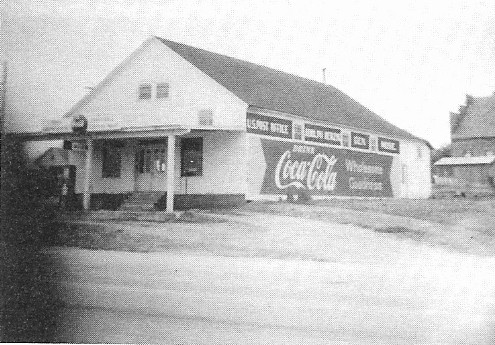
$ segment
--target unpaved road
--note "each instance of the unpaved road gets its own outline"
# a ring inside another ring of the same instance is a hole
[[[136,253],[71,249],[52,249],[50,254],[65,266],[64,273],[59,276],[61,295],[66,305],[63,316],[63,326],[58,340],[66,342],[142,342],[184,344],[259,344],[263,343],[326,344],[495,344],[495,259],[451,252],[387,234],[378,234],[368,229],[298,218],[257,214],[246,216],[229,216],[240,223],[259,226],[278,233],[268,246],[279,252],[308,252],[307,256],[268,257],[224,256],[207,251],[182,249],[158,253]],[[191,224],[190,231],[206,224]]]

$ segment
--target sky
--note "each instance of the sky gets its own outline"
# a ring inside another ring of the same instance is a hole
[[[422,1],[351,1],[259,0],[247,1],[181,0],[141,1],[137,0],[87,1],[53,0],[40,1],[26,0],[0,0],[2,14],[0,31],[2,40],[0,56],[8,65],[6,108],[8,113],[7,125],[32,129],[39,128],[45,119],[61,116],[145,40],[152,35],[158,36],[263,65],[322,82],[322,69],[326,67],[326,82],[339,89],[390,122],[429,141],[435,148],[450,142],[449,113],[457,111],[468,93],[476,97],[488,96],[495,92],[495,1]]]

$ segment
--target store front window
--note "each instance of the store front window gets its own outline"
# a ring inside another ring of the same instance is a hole
[[[203,168],[202,170],[203,160],[203,138],[183,138],[181,141],[181,176],[185,177],[190,176],[202,176]]]
[[[121,152],[123,145],[121,142],[116,142],[110,141],[104,143],[103,148],[103,153],[102,176],[104,178],[116,178],[120,177],[121,173]]]

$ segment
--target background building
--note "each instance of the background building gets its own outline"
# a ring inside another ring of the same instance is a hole
[[[460,106],[459,113],[450,113],[451,135],[451,157],[445,157],[434,163],[434,171],[439,182],[448,182],[462,186],[467,191],[473,188],[487,187],[489,192],[494,186],[493,179],[495,176],[495,168],[493,163],[495,162],[495,94],[487,97],[477,97],[477,98],[467,95],[465,105]]]

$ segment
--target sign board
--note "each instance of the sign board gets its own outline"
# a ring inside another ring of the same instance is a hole
[[[303,189],[313,195],[332,195],[378,197],[392,197],[390,174],[393,156],[351,151],[343,149],[261,139],[266,168],[261,189],[261,194],[286,194],[288,189]]]
[[[122,123],[119,119],[114,116],[99,116],[95,117],[92,117],[88,119],[88,131],[105,131],[114,130],[122,128]]]
[[[305,128],[304,132],[306,141],[310,141],[323,143],[335,145],[341,145],[342,141],[341,130],[333,128],[325,127],[309,124],[305,124]]]
[[[43,125],[42,132],[45,133],[68,133],[72,132],[72,118],[61,118],[63,119],[51,120],[47,121],[47,122],[44,127]]]
[[[385,138],[379,137],[378,140],[378,150],[383,152],[394,153],[399,153],[400,151],[400,144],[398,140],[387,139]]]
[[[363,134],[361,133],[351,132],[351,147],[363,149],[369,149],[369,135]]]
[[[247,132],[251,133],[271,136],[283,138],[287,138],[292,139],[292,121],[288,120],[251,113],[247,113],[246,122],[246,126]]]

